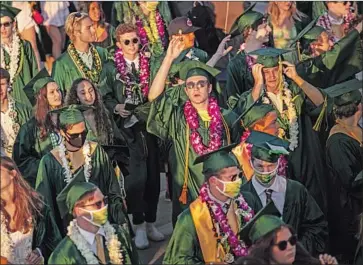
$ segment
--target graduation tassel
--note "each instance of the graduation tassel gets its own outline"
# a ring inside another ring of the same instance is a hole
[[[281,57],[280,55],[279,58],[278,63],[279,67],[278,71],[279,81],[278,85],[279,91],[282,91],[283,89],[283,69]]]
[[[313,125],[313,130],[318,131],[320,131],[322,121],[325,115],[325,114],[327,107],[327,96],[325,96],[324,103],[322,109],[314,126]]]
[[[187,197],[188,185],[187,187],[188,181],[188,177],[189,173],[188,169],[189,161],[189,126],[187,123],[186,130],[186,146],[185,150],[186,150],[185,158],[184,177],[184,183],[182,189],[181,196],[180,194],[179,200],[181,203],[185,205],[187,202]]]

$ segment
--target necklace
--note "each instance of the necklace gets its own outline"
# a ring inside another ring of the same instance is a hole
[[[79,55],[73,43],[72,43],[68,46],[67,50],[72,60],[77,67],[77,68],[81,73],[83,76],[89,79],[96,85],[99,81],[100,74],[102,69],[102,64],[101,59],[98,53],[96,48],[92,45],[91,44],[90,49],[94,63],[92,69],[89,69],[85,63],[83,61]]]
[[[69,155],[68,151],[65,147],[64,143],[62,142],[61,142],[58,147],[58,153],[60,158],[62,162],[62,166],[64,170],[64,174],[65,178],[64,180],[67,184],[73,179],[73,175],[72,170],[73,170],[71,161]],[[86,182],[88,182],[90,178],[92,169],[91,160],[92,160],[91,155],[91,151],[90,144],[88,140],[86,140],[82,148],[82,152],[84,157],[85,164],[84,165],[84,174]]]
[[[149,59],[146,53],[142,51],[139,52],[139,59],[140,71],[138,72],[139,82],[133,82],[131,76],[133,74],[129,71],[127,69],[126,61],[124,57],[122,49],[117,49],[114,56],[116,67],[118,71],[119,80],[125,84],[125,88],[124,93],[126,97],[132,99],[135,91],[141,92],[140,99],[143,99],[140,101],[146,101],[149,91],[149,86],[150,70]]]
[[[225,257],[225,262],[230,263],[234,262],[234,257],[242,257],[248,255],[248,249],[246,245],[243,241],[238,238],[238,234],[239,233],[235,234],[229,224],[227,218],[227,214],[224,213],[221,205],[211,199],[208,193],[209,188],[207,183],[204,183],[200,190],[200,194],[202,202],[206,203],[210,211],[214,229],[213,232],[215,232],[215,237],[219,237],[217,230],[213,224],[217,224],[222,237],[217,243],[225,245],[225,249],[230,248],[231,253],[227,253]],[[253,218],[254,213],[245,200],[241,193],[237,198],[233,199],[231,203],[235,203],[237,209],[236,214],[242,221],[240,224],[239,230]]]
[[[195,152],[199,155],[211,152],[220,148],[222,144],[222,132],[223,126],[222,115],[216,99],[211,97],[208,104],[208,113],[211,118],[209,129],[209,142],[208,147],[204,146],[201,135],[197,131],[199,127],[199,120],[198,113],[189,100],[185,103],[184,108],[184,116],[186,120],[188,126],[191,130],[190,141]]]
[[[91,246],[83,237],[80,233],[78,225],[76,220],[72,220],[67,228],[68,232],[67,234],[81,254],[86,260],[87,264],[99,264],[98,260],[91,250]],[[125,258],[124,250],[121,249],[121,244],[116,233],[116,231],[112,225],[107,221],[103,226],[105,232],[105,236],[107,249],[109,253],[111,264],[124,264]]]
[[[15,140],[16,136],[17,136],[20,129],[20,125],[18,122],[17,116],[18,116],[17,112],[15,108],[15,102],[10,96],[8,99],[8,105],[9,117],[12,123],[11,129],[13,130],[13,136],[15,137],[10,137],[7,139],[5,139],[5,134],[4,130],[1,125],[1,146],[4,148],[8,155],[12,156],[13,147]],[[11,134],[8,135],[11,136]]]
[[[11,48],[9,56],[10,56],[10,60],[9,64],[6,64],[5,59],[5,49],[1,44],[1,58],[0,63],[1,67],[9,71],[10,77],[10,84],[12,84],[16,75],[20,72],[21,66],[19,63],[21,51],[22,48],[21,41],[18,34],[14,32],[11,45]]]

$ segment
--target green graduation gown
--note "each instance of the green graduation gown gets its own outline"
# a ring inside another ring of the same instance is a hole
[[[328,193],[328,216],[331,253],[338,258],[342,262],[352,264],[354,257],[354,253],[358,242],[355,236],[359,228],[359,220],[358,215],[362,212],[363,204],[363,196],[362,185],[355,185],[354,180],[358,174],[363,168],[363,149],[358,141],[344,133],[339,132],[332,135],[328,138],[326,150],[327,165],[329,170]]]
[[[193,219],[190,207],[182,212],[179,216],[176,224],[171,238],[168,244],[163,261],[163,264],[206,264],[203,255],[195,225]],[[244,199],[256,214],[262,207],[251,193],[247,192],[242,192]],[[244,223],[241,219],[239,223]],[[215,245],[211,244],[211,247],[215,247]]]
[[[287,179],[287,183],[284,206],[282,216],[283,221],[287,224],[291,225],[297,233],[298,239],[306,249],[314,256],[321,253],[324,253],[326,247],[326,243],[328,235],[328,227],[323,213],[313,198],[305,187],[298,182],[293,180]],[[262,209],[262,203],[251,181],[242,186],[242,190],[252,193],[256,198]]]
[[[18,124],[20,127],[28,121],[32,116],[32,109],[28,106],[21,103],[15,100],[14,101],[14,107],[17,114],[16,119],[15,117],[14,122]],[[9,146],[8,145],[5,149],[9,155],[12,154],[13,150],[13,145]],[[2,141],[1,143],[1,148],[4,148]]]
[[[64,96],[65,96],[66,92],[70,89],[73,82],[75,80],[82,77],[90,79],[85,74],[80,71],[75,63],[72,59],[67,50],[53,63],[52,76],[58,85]],[[103,48],[95,46],[101,61],[102,67],[107,60],[108,56],[107,50]],[[93,59],[93,68],[95,63],[95,59]],[[99,82],[103,79],[99,78]],[[98,82],[94,84],[98,86]]]
[[[32,106],[29,100],[34,91],[24,91],[24,88],[30,81],[38,72],[38,68],[37,61],[30,43],[24,40],[21,40],[21,47],[19,63],[18,64],[20,69],[18,69],[13,81],[12,85],[12,89],[10,95],[16,100],[25,105]],[[5,56],[5,64],[10,66],[10,56],[5,49],[4,52]]]
[[[91,142],[92,150],[94,147],[94,152],[91,154],[92,168],[91,176],[89,181],[97,185],[104,195],[109,197],[109,211],[110,221],[121,225],[127,222],[123,210],[123,201],[120,192],[120,187],[111,163],[105,151],[96,142]],[[50,152],[44,156],[40,162],[36,182],[36,190],[44,196],[45,200],[49,205],[51,211],[55,217],[59,229],[63,236],[66,235],[66,229],[72,217],[68,215],[62,220],[56,200],[56,198],[60,192],[64,189],[67,184],[64,180],[64,171],[62,166],[52,153]],[[74,172],[74,177],[79,174],[84,175],[84,169],[83,165]]]
[[[363,69],[363,51],[360,42],[359,34],[357,30],[353,29],[343,38],[334,44],[332,49],[316,57],[309,57],[300,62],[296,66],[296,70],[303,79],[313,85],[320,88],[326,88],[347,80]]]
[[[83,264],[87,264],[87,262],[69,236],[65,236],[62,240],[51,255],[49,259],[48,264],[66,264],[70,265]],[[118,239],[121,244],[120,249],[121,247],[124,260],[124,264],[140,264],[138,254],[134,245],[131,240],[131,238],[127,232],[118,225],[113,225],[117,233]],[[107,264],[111,264],[110,263],[107,246],[104,249],[106,257]]]
[[[187,208],[190,203],[196,199],[199,193],[199,189],[205,180],[202,171],[202,163],[194,166],[194,161],[198,156],[194,151],[190,143],[189,148],[189,159],[186,161],[186,122],[183,111],[183,107],[187,97],[182,86],[177,86],[168,89],[156,99],[152,102],[147,125],[147,131],[164,140],[173,142],[169,156],[169,162],[173,179],[172,185],[173,189],[173,196],[172,200],[173,204],[173,224],[175,224],[177,216],[185,209]],[[241,131],[240,125],[232,128],[232,124],[238,117],[235,113],[229,110],[220,109],[227,125],[230,131],[230,139],[232,143],[240,141]],[[178,201],[181,194],[184,181],[185,163],[188,165],[187,186],[188,186],[187,203],[183,204]],[[198,130],[203,140],[204,145],[208,146],[209,129],[201,119],[199,119],[200,128]],[[226,129],[223,129],[222,146],[227,145]]]
[[[42,157],[50,151],[53,147],[49,135],[43,139],[40,138],[40,130],[37,125],[35,117],[33,117],[20,128],[19,132],[14,144],[13,151],[13,158],[23,176],[34,189],[35,186],[36,178],[40,161]]]
[[[297,180],[305,186],[318,204],[322,211],[325,213],[327,205],[326,192],[326,183],[324,157],[322,146],[321,146],[318,134],[312,128],[312,118],[315,118],[317,108],[306,96],[303,92],[293,81],[289,86],[289,88],[292,92],[292,98],[298,95],[298,97],[294,100],[296,112],[298,116],[298,146],[290,154],[288,158],[289,166],[287,176],[291,179]],[[250,91],[247,91],[240,96],[233,110],[240,115],[253,104],[253,99]],[[254,104],[264,104],[261,99]],[[281,128],[286,125],[280,124]],[[279,113],[277,109],[275,110]]]

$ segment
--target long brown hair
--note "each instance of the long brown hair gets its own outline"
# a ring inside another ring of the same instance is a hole
[[[34,117],[35,117],[37,126],[40,130],[40,139],[42,140],[46,139],[48,128],[49,130],[52,123],[49,115],[48,114],[50,110],[50,106],[47,99],[47,85],[45,85],[45,86],[41,88],[39,92],[36,96],[36,101]]]
[[[276,3],[276,1],[270,1],[268,5],[267,12],[269,15],[271,19],[273,26],[279,26],[279,21],[280,11]],[[296,2],[295,1],[291,1],[292,3],[290,10],[290,15],[294,20],[301,21],[302,18],[306,17],[306,15],[298,10],[296,6]]]
[[[2,167],[10,171],[15,171],[16,173],[13,179],[14,189],[14,196],[12,200],[16,207],[15,211],[14,216],[16,231],[22,231],[26,233],[30,230],[32,226],[32,222],[29,222],[30,218],[31,218],[33,222],[36,216],[41,216],[41,211],[44,205],[44,203],[39,193],[36,192],[27,182],[22,176],[14,161],[10,158],[2,155],[1,158],[1,167]],[[7,220],[10,220],[10,216],[5,209],[6,204],[4,200],[1,199],[0,208],[1,211],[4,215]]]
[[[93,106],[95,107],[94,112],[96,127],[97,132],[93,132],[95,133],[100,144],[108,145],[112,145],[113,143],[114,134],[110,118],[107,110],[103,103],[102,98],[99,91],[91,81],[85,78],[78,78],[73,82],[71,87],[67,94],[66,99],[66,105],[79,104],[79,100],[77,94],[77,89],[80,83],[85,81],[90,83],[94,90],[95,94],[95,100]]]

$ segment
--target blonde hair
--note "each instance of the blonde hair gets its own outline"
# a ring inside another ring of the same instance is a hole
[[[69,36],[70,40],[74,41],[75,37],[74,38],[74,33],[76,30],[80,30],[81,26],[81,21],[86,18],[89,17],[87,13],[79,12],[74,12],[70,14],[69,14],[66,20],[65,25],[65,31],[68,36]]]
[[[279,21],[280,11],[276,3],[278,3],[275,1],[271,1],[268,5],[267,12],[269,15],[271,19],[272,24],[275,26],[279,26]],[[290,10],[290,15],[294,20],[301,21],[301,19],[306,17],[306,15],[297,9],[295,1],[291,1],[292,3]]]

